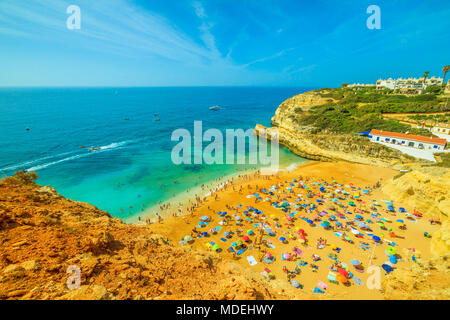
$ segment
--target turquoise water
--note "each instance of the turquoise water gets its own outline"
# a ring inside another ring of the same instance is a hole
[[[229,174],[255,167],[251,165],[174,165],[171,160],[171,150],[177,143],[170,140],[174,129],[184,128],[193,133],[194,120],[203,120],[203,132],[209,128],[246,130],[258,124],[270,125],[270,119],[281,102],[293,95],[309,90],[305,88],[195,88],[54,88],[0,89],[0,175],[10,175],[19,170],[36,171],[40,177],[37,183],[54,186],[65,197],[93,204],[119,218],[126,218],[137,214],[161,201],[165,201],[187,189]],[[303,161],[284,148],[280,148],[280,163],[284,165]],[[210,111],[208,107],[219,104],[221,111]],[[88,152],[90,146],[100,147],[97,152]]]

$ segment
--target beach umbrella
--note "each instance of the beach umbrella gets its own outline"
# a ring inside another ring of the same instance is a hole
[[[309,219],[308,218],[307,223],[311,224],[315,223],[311,220]]]
[[[288,253],[284,253],[282,254],[284,259],[286,260],[290,260],[291,259],[291,255]]]
[[[362,193],[367,194],[370,192],[367,190],[363,190]]]
[[[338,268],[338,273],[344,276],[345,277],[347,277],[349,273],[345,269],[341,268]]]
[[[236,216],[236,218],[234,218],[238,221],[242,219],[241,218],[240,216]]]
[[[395,211],[394,207],[392,206],[388,206],[388,210],[391,211]]]
[[[194,239],[190,236],[185,236],[183,239],[184,241],[189,242],[193,240]]]
[[[386,252],[390,255],[394,255],[398,252],[397,251],[394,247],[388,247],[386,250]]]
[[[397,220],[396,221],[396,222],[401,223],[403,224],[404,222],[404,220],[399,219]]]
[[[382,267],[387,273],[389,273],[393,271],[393,267],[387,264],[383,264]]]
[[[359,231],[355,229],[352,229],[351,232],[355,235],[359,234]]]
[[[203,216],[199,218],[201,219],[199,220],[206,221],[209,219],[208,216]]]
[[[355,217],[359,219],[363,219],[364,218],[360,215],[356,215]]]
[[[203,232],[202,235],[203,237],[207,237],[208,235],[208,233],[207,232]]]
[[[296,280],[293,280],[291,283],[293,287],[298,288],[300,287],[300,283]]]
[[[286,238],[285,237],[281,237],[280,236],[279,241],[284,242],[286,241]]]
[[[251,230],[247,230],[247,234],[249,235],[253,235],[255,233]]]
[[[353,259],[349,262],[353,265],[356,266],[360,265],[360,261],[356,260],[357,259]]]
[[[396,264],[397,263],[397,259],[395,255],[391,255],[389,259],[392,264]]]
[[[321,226],[325,228],[326,228],[330,225],[324,223],[323,221],[320,225]]]
[[[364,222],[360,222],[358,225],[359,228],[363,228],[366,227],[366,226]]]
[[[374,236],[372,237],[374,241],[378,241],[377,242],[381,240],[380,237],[376,236]]]
[[[204,226],[206,224],[202,221],[200,222],[199,223],[200,226]]]
[[[272,257],[272,254],[268,252],[265,254],[265,257],[270,258]]]
[[[405,208],[401,207],[399,209],[400,212],[406,212]]]
[[[247,236],[243,236],[243,240],[247,242],[248,241],[251,239]]]
[[[338,280],[342,283],[346,283],[348,280],[344,275],[340,274],[338,276]]]
[[[219,249],[219,245],[217,244],[216,244],[212,246],[212,248],[215,252],[216,251]]]

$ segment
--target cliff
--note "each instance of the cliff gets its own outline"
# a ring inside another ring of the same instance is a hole
[[[419,211],[427,218],[439,219],[441,223],[440,229],[432,234],[430,250],[434,257],[429,260],[417,259],[417,263],[411,261],[411,253],[406,250],[402,254],[410,262],[385,278],[382,284],[386,299],[450,299],[450,172],[449,168],[429,167],[427,168],[420,168],[396,177],[384,184],[382,190],[385,194],[389,194],[392,198],[411,207],[415,207]]]
[[[304,126],[300,125],[298,120],[307,112],[315,107],[324,105],[328,103],[335,103],[340,101],[330,97],[330,92],[327,90],[316,90],[297,95],[284,101],[277,109],[274,116],[271,120],[273,128],[267,128],[258,124],[255,127],[255,133],[260,136],[270,138],[276,129],[279,133],[279,140],[280,144],[286,147],[295,154],[308,159],[322,161],[345,161],[365,164],[369,164],[397,169],[403,169],[409,167],[415,163],[421,162],[396,150],[391,149],[379,144],[368,143],[367,139],[353,134],[334,133],[327,130],[317,130],[311,126]]]
[[[261,276],[209,253],[197,251],[186,251],[176,244],[174,245],[161,236],[153,233],[145,226],[128,225],[91,205],[66,199],[49,187],[42,187],[34,183],[35,176],[22,173],[0,181],[0,299],[283,299],[295,297],[296,293],[288,285],[278,281],[268,282]],[[66,282],[70,275],[66,272],[69,266],[78,266],[81,270],[81,288],[71,291],[67,287]]]
[[[438,218],[442,224],[440,230],[433,234],[431,245],[431,252],[436,256],[441,256],[450,253],[450,169],[438,167],[426,167],[424,168],[419,168],[394,178],[383,185],[382,190],[385,194],[389,194],[392,198],[411,207],[415,208],[422,213],[428,218]]]

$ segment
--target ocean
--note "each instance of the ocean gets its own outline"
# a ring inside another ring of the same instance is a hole
[[[174,165],[171,160],[172,149],[177,143],[170,140],[174,129],[184,128],[193,133],[194,121],[203,121],[203,133],[209,128],[216,128],[225,133],[226,129],[252,129],[257,123],[269,126],[270,120],[279,104],[295,94],[311,90],[309,88],[205,87],[149,88],[0,88],[0,176],[8,176],[19,170],[35,171],[39,175],[38,184],[53,186],[63,196],[79,201],[88,202],[124,220],[138,214],[162,201],[166,201],[188,189],[230,174],[259,166],[234,164],[224,165]],[[280,146],[280,165],[288,165],[305,161],[291,153],[286,149]],[[220,106],[219,111],[210,111],[210,106]],[[88,151],[91,146],[98,148],[93,152]]]

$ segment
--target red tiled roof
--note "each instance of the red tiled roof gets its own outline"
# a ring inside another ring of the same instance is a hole
[[[432,143],[436,144],[445,145],[447,141],[445,139],[429,137],[416,135],[408,134],[394,132],[375,130],[377,129],[372,129],[370,133],[370,135],[377,135],[389,137],[401,138],[418,141]]]

